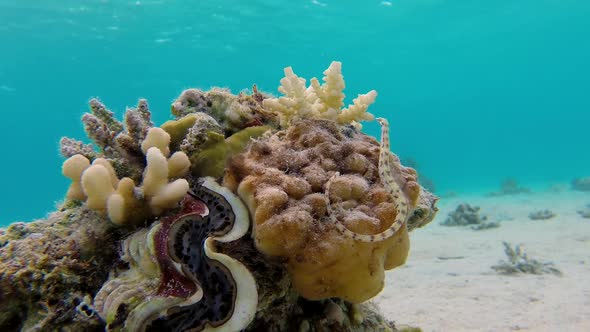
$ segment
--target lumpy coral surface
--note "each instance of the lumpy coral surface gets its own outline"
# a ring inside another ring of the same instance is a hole
[[[337,219],[353,232],[363,234],[375,234],[386,230],[396,217],[395,202],[383,186],[379,178],[378,165],[380,146],[375,139],[363,134],[351,127],[338,126],[334,122],[322,120],[303,120],[295,123],[286,130],[255,141],[246,152],[233,158],[225,179],[225,185],[236,188],[240,196],[248,205],[254,221],[253,230],[256,246],[264,254],[285,260],[295,288],[303,297],[313,300],[335,297],[340,297],[352,302],[362,302],[374,296],[383,288],[384,270],[391,269],[404,263],[410,248],[406,224],[393,236],[383,241],[375,242],[365,242],[357,241],[339,232],[327,211],[328,195],[331,201],[339,201],[338,208],[331,208]],[[413,169],[400,167],[411,193],[410,204],[414,207],[420,192]],[[330,185],[330,192],[325,191],[327,182],[337,172],[341,174]]]

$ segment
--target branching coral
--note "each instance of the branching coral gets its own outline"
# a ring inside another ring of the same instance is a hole
[[[140,99],[136,108],[128,109],[125,114],[125,124],[126,132],[119,133],[115,138],[120,155],[124,158],[136,164],[142,165],[143,161],[143,153],[140,145],[146,138],[150,129],[153,125],[151,118],[151,114],[146,100]]]
[[[129,263],[130,268],[109,280],[96,295],[95,304],[98,311],[107,322],[107,330],[125,329],[131,331],[211,331],[216,330],[237,331],[246,327],[254,317],[257,304],[257,293],[256,284],[252,275],[245,266],[235,259],[217,251],[215,242],[230,242],[241,238],[249,229],[248,212],[239,199],[226,189],[218,185],[212,179],[207,178],[183,199],[181,212],[163,218],[148,229],[140,230],[124,242],[124,260]]]
[[[92,162],[95,158],[104,158],[109,160],[119,176],[132,178],[136,182],[140,180],[145,164],[145,157],[141,149],[141,145],[152,125],[151,116],[147,102],[143,99],[139,101],[137,107],[128,109],[125,114],[125,125],[114,118],[114,114],[96,99],[91,99],[90,104],[90,113],[85,113],[82,119],[87,134],[99,151],[95,151],[93,146],[64,136],[60,141],[60,149],[63,156],[69,158],[75,155],[82,155]]]
[[[557,268],[555,268],[551,262],[541,262],[535,259],[530,258],[521,248],[519,244],[513,247],[507,242],[503,242],[504,251],[509,261],[502,261],[497,265],[491,267],[498,273],[507,275],[524,273],[533,274],[545,274],[550,273],[558,276],[562,274]]]
[[[101,150],[104,154],[115,154],[119,152],[118,150],[113,148],[116,146],[115,137],[123,131],[123,124],[118,121],[114,118],[114,114],[95,98],[89,101],[91,113],[87,113],[82,117],[82,121],[85,125],[85,129],[89,136]]]
[[[188,182],[184,179],[178,179],[168,182],[173,178],[178,178],[187,174],[190,164],[187,156],[182,152],[176,152],[170,158],[166,159],[169,152],[168,145],[170,138],[166,132],[159,128],[150,128],[140,148],[146,152],[147,165],[144,171],[142,186],[137,188],[131,178],[126,177],[119,180],[115,170],[105,158],[96,158],[92,163],[82,155],[74,155],[65,161],[62,170],[63,174],[74,181],[68,191],[67,197],[71,199],[85,199],[88,207],[108,215],[111,221],[116,224],[121,224],[140,221],[152,214],[158,215],[165,209],[175,207],[188,191]]]
[[[377,95],[376,91],[372,90],[366,94],[360,95],[353,100],[353,104],[343,109],[345,96],[343,92],[345,85],[341,70],[341,62],[333,61],[324,73],[324,84],[320,85],[318,79],[313,77],[310,81],[311,85],[306,88],[306,80],[297,76],[291,67],[284,68],[285,76],[281,81],[281,85],[278,89],[285,97],[263,99],[264,107],[278,114],[280,126],[286,127],[295,120],[302,119],[326,119],[334,121],[340,124],[359,124],[357,122],[374,119],[373,115],[367,112],[368,107],[373,103]]]
[[[75,154],[69,158],[63,163],[62,168],[62,174],[72,180],[72,182],[67,192],[66,197],[70,199],[82,200],[86,198],[86,194],[84,192],[81,184],[81,180],[83,172],[90,166],[90,161],[84,156],[80,154]]]

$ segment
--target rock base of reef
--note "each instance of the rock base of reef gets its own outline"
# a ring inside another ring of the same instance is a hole
[[[119,243],[134,229],[113,227],[105,218],[93,211],[82,206],[62,206],[59,211],[50,214],[47,218],[29,223],[14,223],[0,231],[0,331],[104,331],[105,325],[92,306],[93,297],[107,279],[110,271],[123,263],[118,259]],[[223,251],[230,253],[242,261],[254,271],[259,290],[259,304],[256,317],[245,331],[398,331],[392,322],[387,320],[373,303],[351,304],[337,298],[319,301],[308,301],[298,296],[291,286],[287,272],[279,262],[271,262],[258,255],[250,237],[224,245]]]

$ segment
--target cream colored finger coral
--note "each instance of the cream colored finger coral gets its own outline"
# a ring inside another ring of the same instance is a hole
[[[124,178],[119,181],[116,192],[110,195],[107,200],[107,212],[110,220],[115,224],[120,225],[125,223],[130,217],[129,215],[131,211],[135,211],[136,217],[144,216],[146,214],[141,212],[141,206],[142,202],[135,198],[134,192],[135,188],[135,185],[132,179],[128,178]]]
[[[169,146],[171,139],[170,135],[163,129],[158,127],[154,127],[149,129],[145,139],[142,143],[141,146],[142,151],[147,155],[148,150],[152,147],[157,147],[162,153],[166,157],[170,154]]]
[[[86,201],[86,205],[91,209],[106,213],[107,205],[107,201],[110,195],[111,195],[116,191],[110,179],[110,173],[104,165],[94,164],[87,169],[82,173],[81,182],[83,190],[87,197]]]
[[[90,161],[85,157],[79,154],[77,154],[69,158],[63,163],[62,168],[62,174],[72,180],[72,182],[67,192],[66,197],[70,199],[77,199],[81,200],[86,198],[81,185],[81,178],[82,174],[90,165]]]
[[[112,222],[119,225],[125,223],[129,209],[128,206],[134,205],[130,200],[136,201],[133,196],[129,197],[129,185],[134,186],[133,181],[128,178],[118,181],[116,189],[111,180],[111,174],[105,165],[93,163],[94,164],[84,171],[81,178],[82,187],[87,197],[86,204],[89,208],[108,215]],[[127,197],[123,196],[127,193]]]
[[[183,152],[178,151],[173,154],[168,160],[168,178],[178,178],[183,177],[189,172],[190,166],[190,161],[187,155]]]
[[[62,173],[73,181],[68,192],[68,199],[85,199],[88,207],[99,212],[107,214],[113,223],[119,225],[131,222],[136,222],[152,215],[160,215],[165,209],[174,208],[186,194],[189,189],[188,180],[181,178],[189,172],[190,162],[185,152],[175,152],[168,160],[166,156],[169,152],[170,135],[166,132],[159,128],[150,128],[142,145],[146,152],[146,166],[143,173],[142,185],[137,187],[132,179],[127,177],[119,180],[115,171],[109,161],[103,158],[96,158],[91,166],[89,160],[81,155],[75,155],[66,160],[62,168]]]

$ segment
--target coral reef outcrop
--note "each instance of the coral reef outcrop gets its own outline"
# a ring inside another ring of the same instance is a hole
[[[97,289],[101,287],[108,274],[108,266],[118,258],[117,241],[121,234],[102,215],[85,207],[63,208],[51,214],[45,219],[29,223],[14,223],[4,230],[0,231],[0,330],[5,331],[79,331],[81,326],[86,331],[103,331],[103,323],[92,307],[92,299]]]
[[[157,127],[151,120],[151,112],[145,99],[126,111],[123,122],[95,98],[90,101],[90,111],[81,117],[91,144],[69,138],[61,138],[61,152],[65,158],[61,173],[72,181],[57,211],[33,223],[16,223],[0,232],[0,330],[65,331],[398,331],[392,322],[384,318],[369,300],[383,289],[385,271],[403,265],[409,252],[409,231],[424,226],[435,218],[437,197],[419,186],[416,170],[404,166],[390,150],[387,119],[377,118],[382,127],[381,143],[360,131],[360,122],[375,118],[367,110],[376,98],[375,90],[360,96],[344,109],[344,83],[340,62],[333,62],[324,73],[323,84],[314,78],[309,86],[288,67],[279,89],[283,96],[276,98],[253,90],[235,95],[224,89],[186,89],[171,106],[173,119]]]
[[[532,192],[531,189],[520,185],[516,179],[512,178],[507,178],[501,182],[501,186],[499,191],[489,193],[488,195],[493,197],[496,196],[514,195],[521,194],[527,194]]]

